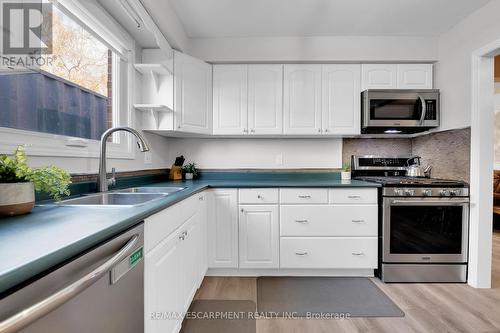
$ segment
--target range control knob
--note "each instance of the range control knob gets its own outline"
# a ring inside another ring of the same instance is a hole
[[[412,189],[407,189],[404,191],[405,195],[409,196],[413,196],[415,195],[415,191]]]
[[[450,196],[459,196],[461,193],[461,191],[459,190],[451,190],[450,192]]]
[[[431,196],[432,194],[432,190],[430,189],[426,189],[422,191],[422,195],[425,196]]]
[[[395,189],[394,192],[394,194],[398,196],[402,196],[404,195],[404,191],[401,189]]]
[[[442,190],[439,192],[440,196],[450,196],[450,191],[446,190]]]

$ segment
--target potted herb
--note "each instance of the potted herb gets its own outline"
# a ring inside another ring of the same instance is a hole
[[[35,191],[46,192],[55,200],[60,200],[62,195],[69,195],[68,185],[71,183],[69,174],[63,169],[53,166],[44,167],[33,169],[28,166],[25,152],[23,147],[19,146],[14,152],[12,157],[5,155],[0,155],[0,216],[11,216],[29,213],[34,208],[35,195]]]
[[[188,180],[190,180],[196,178],[198,174],[198,171],[195,163],[189,163],[182,167],[185,175],[185,179]]]
[[[350,164],[348,163],[344,163],[342,168],[341,177],[342,180],[350,180],[351,178],[351,173]]]

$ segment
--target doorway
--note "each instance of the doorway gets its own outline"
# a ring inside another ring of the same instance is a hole
[[[491,288],[492,256],[493,204],[493,186],[492,177],[494,170],[494,144],[495,140],[494,129],[495,116],[494,107],[494,83],[493,79],[495,56],[500,55],[500,39],[473,52],[472,56],[471,115],[471,169],[470,194],[471,198],[469,252],[469,267],[468,282],[471,286],[481,288]]]

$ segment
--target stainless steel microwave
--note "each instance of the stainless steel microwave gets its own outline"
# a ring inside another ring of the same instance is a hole
[[[440,93],[438,89],[415,90],[377,90],[366,90],[362,92],[361,100],[362,110],[362,133],[415,133],[438,127],[440,123]]]

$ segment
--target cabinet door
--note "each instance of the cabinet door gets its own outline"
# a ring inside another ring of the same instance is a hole
[[[199,204],[198,213],[198,219],[200,227],[200,241],[198,245],[199,259],[199,285],[201,284],[206,274],[208,265],[208,256],[207,251],[208,247],[207,242],[208,238],[207,231],[208,229],[207,224],[208,220],[207,211],[207,196],[205,192],[198,195]]]
[[[433,66],[432,64],[398,64],[397,67],[397,85],[398,89],[432,89],[433,83],[433,74],[432,70]]]
[[[248,206],[240,206],[239,231],[239,248],[240,268],[279,268],[279,230],[278,209],[278,205],[270,205]]]
[[[284,133],[287,134],[309,135],[314,134],[321,134],[321,65],[299,65],[284,65]]]
[[[211,192],[209,204],[208,243],[209,262],[208,265],[211,268],[238,268],[238,218],[237,189],[216,189]]]
[[[212,86],[212,70],[211,65],[195,58],[179,52],[174,52],[174,108],[175,130],[194,133],[207,134],[211,134]]]
[[[247,65],[214,65],[213,72],[213,134],[241,135],[248,133],[247,118]]]
[[[397,89],[397,64],[362,64],[362,90],[371,89]]]
[[[323,102],[322,109],[322,122],[324,134],[360,134],[360,97],[361,89],[360,85],[361,73],[361,65],[345,65],[323,65],[322,70],[322,98]]]
[[[176,313],[183,311],[182,307],[184,304],[180,287],[183,278],[181,270],[181,242],[177,233],[175,233],[163,241],[145,256],[144,288],[145,294],[145,333],[168,332],[174,332],[179,331],[181,320],[171,318],[163,320],[155,320],[151,319],[151,313]]]
[[[181,251],[181,269],[180,269],[182,278],[180,288],[182,303],[182,310],[187,310],[194,296],[199,284],[199,277],[201,260],[199,256],[200,254],[201,232],[198,212],[197,212],[189,218],[181,228],[182,241],[180,247]]]
[[[249,134],[260,135],[282,134],[283,130],[283,109],[282,105],[283,93],[283,65],[248,65],[248,122]]]

